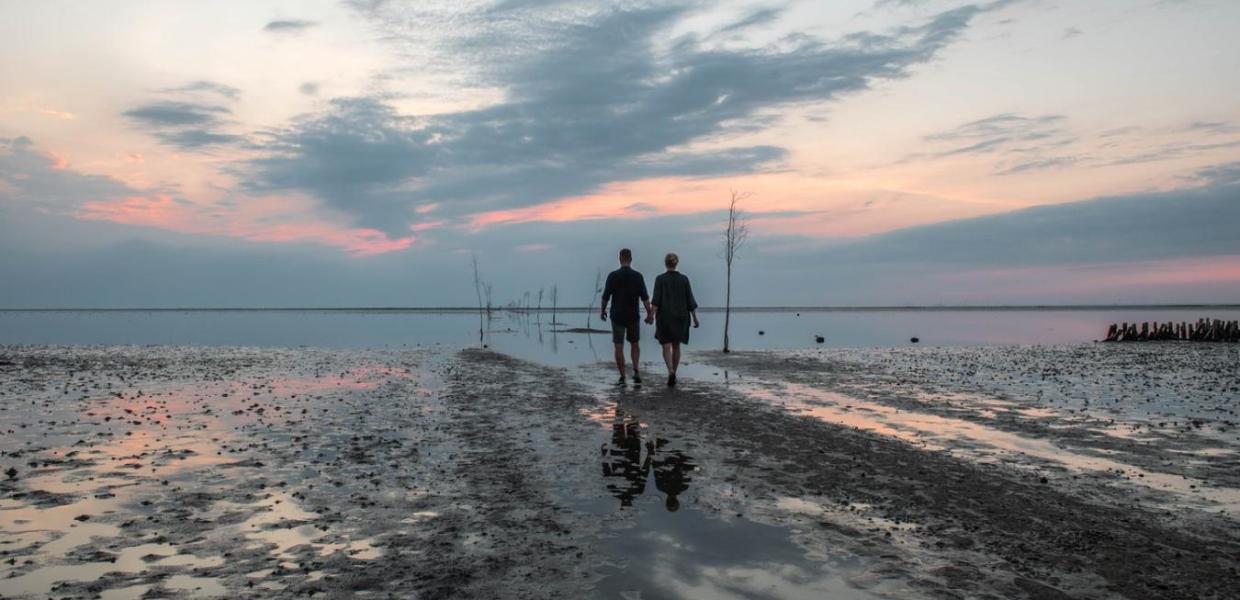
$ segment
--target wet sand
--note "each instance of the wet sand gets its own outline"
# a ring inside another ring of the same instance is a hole
[[[1240,587],[1240,490],[1236,404],[1240,397],[1240,352],[1224,345],[1148,344],[690,354],[678,389],[666,389],[650,364],[646,388],[612,388],[608,365],[554,369],[480,349],[348,350],[137,347],[0,347],[0,598],[262,597],[575,598],[1009,598],[1228,598]]]

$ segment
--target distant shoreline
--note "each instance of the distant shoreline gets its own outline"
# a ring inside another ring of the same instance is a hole
[[[753,313],[796,312],[884,312],[907,311],[942,312],[971,311],[1092,311],[1117,310],[1240,310],[1240,304],[1133,304],[1129,305],[967,305],[953,306],[941,305],[845,306],[801,306],[731,307],[732,312]],[[0,312],[248,312],[334,312],[338,313],[359,312],[419,313],[478,313],[478,307],[213,307],[94,307],[26,308],[0,308]],[[553,309],[546,307],[540,308],[492,307],[492,313],[551,313]],[[586,307],[558,307],[555,312],[582,313],[593,310]],[[724,307],[700,307],[701,312],[724,312]]]

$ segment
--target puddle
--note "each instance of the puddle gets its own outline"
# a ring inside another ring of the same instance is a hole
[[[151,543],[124,548],[113,555],[115,560],[43,567],[21,576],[0,581],[0,595],[46,595],[52,590],[55,584],[63,582],[86,582],[96,580],[109,573],[137,574],[154,567],[181,566],[195,568],[211,568],[221,566],[224,561],[222,557],[198,558],[191,555],[177,554],[178,550],[169,544],[155,544]]]
[[[629,599],[685,597],[719,600],[744,598],[817,599],[823,598],[862,599],[885,597],[884,591],[901,583],[876,575],[863,560],[842,548],[825,556],[798,545],[794,527],[770,525],[735,516],[714,513],[698,506],[697,490],[706,477],[689,452],[655,418],[647,420],[613,403],[582,411],[604,430],[600,453],[602,493],[591,499],[567,499],[579,511],[596,516],[606,524],[597,542],[607,560],[596,588],[598,597]],[[787,513],[805,512],[805,506],[778,505],[774,508]]]

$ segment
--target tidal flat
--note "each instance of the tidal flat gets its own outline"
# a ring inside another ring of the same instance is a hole
[[[1240,348],[1231,345],[1149,343],[691,353],[675,390],[663,386],[660,366],[647,362],[645,387],[613,387],[614,366],[551,367],[484,349],[428,348],[346,349],[137,346],[0,346],[0,598],[379,597],[460,598],[1229,598],[1240,588],[1240,417]]]

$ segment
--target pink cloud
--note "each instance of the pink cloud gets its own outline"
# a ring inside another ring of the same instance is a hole
[[[50,109],[40,109],[39,113],[43,115],[63,120],[75,120],[76,116],[69,112]]]
[[[48,157],[52,160],[52,168],[56,170],[64,170],[68,168],[69,164],[66,158],[54,151],[48,150],[46,153]]]
[[[473,215],[469,224],[474,230],[493,225],[536,221],[561,222],[597,219],[635,219],[723,211],[732,189],[754,192],[742,207],[750,213],[767,213],[750,221],[756,234],[788,234],[814,236],[862,236],[907,227],[1010,210],[1013,206],[966,199],[953,199],[919,192],[894,189],[879,182],[840,182],[788,173],[777,173],[706,180],[669,178],[652,179],[609,185],[595,193],[523,208],[495,211]]]
[[[78,218],[147,226],[184,233],[228,236],[257,242],[276,243],[309,243],[339,248],[355,255],[374,255],[405,249],[415,244],[415,236],[393,239],[376,229],[344,227],[324,220],[306,220],[301,214],[299,203],[290,199],[278,198],[255,199],[246,210],[224,211],[210,204],[202,205],[176,200],[166,195],[128,197],[118,200],[87,201],[76,214]]]

